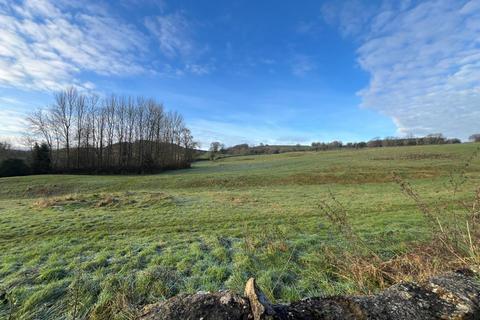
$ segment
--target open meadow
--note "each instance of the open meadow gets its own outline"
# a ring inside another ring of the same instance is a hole
[[[334,253],[349,248],[348,240],[334,228],[325,211],[333,207],[344,207],[347,214],[349,227],[375,255],[386,261],[429,242],[431,222],[418,209],[418,203],[408,197],[394,178],[394,172],[413,187],[429,207],[455,209],[460,200],[471,201],[480,182],[480,161],[472,158],[479,145],[468,144],[381,148],[235,157],[194,163],[192,168],[153,175],[130,176],[52,175],[6,178],[0,179],[0,318],[44,319],[49,318],[82,319],[133,318],[141,306],[181,293],[225,289],[231,289],[241,292],[247,279],[254,275],[269,298],[275,301],[290,301],[309,296],[375,291],[375,285],[362,286],[339,270],[332,261]]]

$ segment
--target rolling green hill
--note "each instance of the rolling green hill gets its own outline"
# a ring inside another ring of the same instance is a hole
[[[460,199],[469,199],[480,182],[480,162],[476,159],[465,167],[478,144],[380,148],[318,152],[299,152],[271,155],[235,157],[196,163],[189,169],[144,176],[81,176],[67,175],[35,176],[0,179],[0,318],[16,317],[28,319],[53,318],[80,319],[85,316],[100,319],[133,317],[137,307],[183,292],[226,289],[242,290],[247,277],[254,276],[272,300],[287,301],[315,295],[356,292],[359,288],[348,279],[336,276],[326,258],[326,251],[342,248],[343,243],[319,208],[322,201],[337,201],[345,207],[353,228],[378,255],[385,259],[404,252],[427,241],[429,224],[411,199],[407,198],[393,178],[393,171],[410,182],[428,205],[448,206]],[[452,193],[452,181],[457,181],[462,170],[468,179],[460,184],[457,193]]]

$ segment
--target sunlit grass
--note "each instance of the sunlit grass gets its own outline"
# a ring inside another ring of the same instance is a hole
[[[343,245],[319,210],[319,203],[331,193],[346,207],[354,228],[383,257],[387,258],[428,240],[428,225],[414,203],[403,195],[398,185],[393,182],[393,170],[410,181],[428,202],[442,206],[451,204],[453,199],[467,198],[480,180],[479,165],[475,162],[467,169],[469,179],[454,196],[451,191],[451,172],[458,172],[475,148],[474,144],[391,148],[237,157],[195,164],[192,169],[167,172],[159,175],[135,176],[40,176],[0,179],[0,318],[13,315],[27,319],[54,318],[60,315],[77,320],[86,315],[100,319],[128,317],[134,314],[139,306],[167,298],[177,293],[228,288],[241,291],[248,277],[255,276],[270,298],[279,301],[289,301],[307,296],[355,292],[355,284],[334,275],[323,252]]]

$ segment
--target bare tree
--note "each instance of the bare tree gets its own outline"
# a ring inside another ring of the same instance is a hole
[[[72,125],[76,103],[77,101],[78,93],[76,89],[72,87],[67,89],[59,92],[55,94],[55,102],[51,109],[52,121],[53,121],[52,125],[58,127],[61,135],[65,143],[66,159],[66,168],[70,168],[70,158],[71,136]]]
[[[209,152],[210,150],[210,159],[214,160],[217,156],[219,152],[225,148],[225,146],[221,143],[217,141],[213,142],[210,145]]]
[[[82,145],[81,141],[83,137],[84,130],[86,130],[84,120],[85,122],[86,97],[83,95],[77,95],[74,104],[76,119],[76,127],[77,149],[77,161],[76,165],[78,170],[80,167],[80,160]]]
[[[79,93],[73,87],[55,94],[55,104],[47,111],[40,110],[32,113],[27,119],[35,137],[47,143],[56,160],[52,163],[54,170],[97,172],[101,171],[120,172],[135,171],[140,172],[176,168],[188,167],[193,160],[194,149],[196,144],[190,131],[186,126],[181,115],[176,112],[165,112],[163,106],[152,99],[124,97],[113,95],[101,100],[98,96]],[[73,166],[71,159],[77,156]]]

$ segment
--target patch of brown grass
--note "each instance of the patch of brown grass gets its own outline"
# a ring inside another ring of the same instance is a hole
[[[277,184],[292,185],[312,185],[335,184],[341,184],[348,185],[353,184],[376,183],[388,183],[392,181],[392,176],[390,172],[374,171],[356,172],[328,170],[334,173],[306,173],[296,174],[281,178],[278,179]],[[419,179],[430,178],[438,176],[439,172],[430,168],[418,168],[413,172],[409,173],[409,178]]]
[[[427,245],[417,246],[408,252],[381,263],[380,267],[383,272],[389,276],[389,282],[396,283],[403,281],[424,281],[433,276],[446,271],[468,267],[465,261],[460,260],[454,255],[445,250],[439,250],[438,246],[434,242]]]
[[[453,155],[441,153],[410,153],[405,155],[389,156],[380,156],[371,158],[371,160],[391,161],[400,160],[435,160],[452,159],[456,158]]]
[[[105,195],[102,197],[96,202],[95,207],[99,208],[104,207],[112,207],[117,206],[121,204],[121,202],[120,198],[112,195]]]
[[[52,197],[42,198],[37,200],[32,203],[34,208],[42,209],[67,206],[65,205],[83,204],[87,203],[87,199],[79,195],[73,194],[69,195],[56,197]]]
[[[412,248],[408,252],[400,254],[388,260],[382,259],[355,231],[348,217],[347,209],[331,193],[329,200],[320,201],[319,208],[323,214],[330,222],[332,226],[345,240],[345,248],[338,250],[325,249],[325,255],[332,266],[335,274],[356,284],[359,291],[363,293],[370,293],[379,289],[383,289],[393,284],[404,281],[423,281],[436,274],[449,270],[470,267],[477,269],[480,264],[480,187],[476,190],[469,201],[462,201],[453,208],[432,206],[406,181],[399,175],[394,173],[394,179],[404,194],[415,203],[417,208],[422,214],[430,226],[429,233],[430,243]],[[479,153],[478,149],[461,168],[460,172],[452,175],[451,181],[453,197],[466,180],[466,169]],[[458,207],[462,209],[460,213]]]
[[[146,198],[145,202],[147,202],[151,204],[160,203],[162,203],[166,201],[172,201],[174,200],[173,196],[163,192],[156,192],[152,193],[149,193],[147,197]]]
[[[34,202],[33,203],[33,207],[42,209],[51,207],[53,206],[55,202],[54,199],[47,198],[43,198],[38,200]]]
[[[34,197],[47,197],[64,194],[65,190],[61,188],[61,187],[55,184],[51,184],[53,185],[46,185],[30,186],[25,189],[24,194],[24,195]]]
[[[444,272],[472,266],[445,250],[441,250],[435,242],[430,244],[415,247],[405,253],[396,256],[387,260],[383,260],[373,255],[368,255],[362,256],[350,251],[346,251],[340,254],[337,252],[326,250],[325,254],[328,260],[333,267],[335,274],[339,277],[356,284],[358,293],[371,294],[376,291],[385,289],[392,285],[406,281],[422,282],[434,276]]]
[[[66,196],[48,197],[43,198],[33,201],[32,208],[40,209],[74,207],[83,208],[117,208],[133,206],[147,207],[160,204],[173,203],[173,197],[165,193],[157,192],[155,193],[139,194],[131,192],[127,192],[123,193],[103,193],[90,195],[74,194],[64,195]]]

